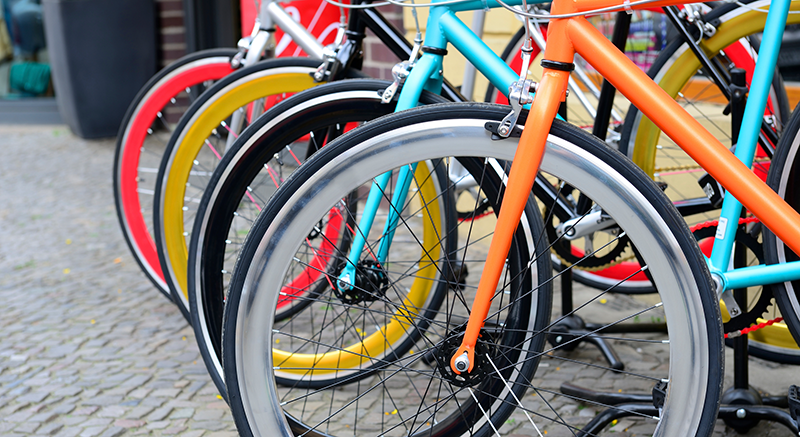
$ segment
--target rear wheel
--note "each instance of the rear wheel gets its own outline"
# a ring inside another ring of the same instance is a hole
[[[236,112],[242,114],[245,122],[249,122],[266,107],[270,107],[291,93],[299,92],[317,85],[311,76],[319,65],[319,61],[306,58],[280,58],[260,62],[231,74],[216,84],[199,98],[183,116],[168,144],[159,168],[153,215],[156,245],[163,273],[174,300],[185,316],[189,319],[189,307],[187,289],[187,248],[196,210],[206,185],[227,147],[241,129],[231,129],[230,122]],[[348,77],[359,74],[350,71]]]
[[[800,162],[798,154],[800,150],[800,111],[796,109],[780,141],[772,162],[767,180],[770,187],[790,205],[796,210],[800,210],[800,178]],[[800,281],[793,281],[773,285],[773,291],[785,322],[796,343],[789,342],[785,335],[779,338],[776,332],[776,339],[782,340],[774,342],[774,353],[785,353],[794,357],[795,362],[799,361],[800,351],[796,346],[800,340]],[[791,262],[800,260],[800,258],[769,230],[764,230],[764,254],[767,264],[773,264]]]
[[[388,87],[389,82],[365,79],[339,81],[305,91],[275,106],[241,134],[214,172],[198,207],[189,249],[188,286],[192,322],[202,355],[211,376],[223,396],[227,396],[221,364],[222,313],[230,279],[241,245],[255,220],[279,186],[313,153],[355,125],[394,112],[395,103],[381,104],[381,91]],[[284,290],[284,296],[277,305],[276,320],[280,321],[291,317],[312,302],[311,294],[318,294],[314,287],[300,286],[302,276],[310,280],[319,275],[309,267],[289,282],[295,285]],[[317,245],[329,240],[331,246],[321,252],[327,253],[335,246],[343,250],[347,249],[349,237],[345,230],[353,226],[352,220],[343,221],[341,216],[335,215],[321,219],[316,231],[309,233],[309,241],[316,241]],[[425,91],[420,98],[421,104],[440,103],[446,100]],[[321,256],[310,264],[321,265],[331,261]],[[441,229],[451,228],[454,224],[439,223]],[[349,208],[357,208],[355,201],[348,198]],[[444,221],[454,222],[454,218],[445,216]],[[299,289],[308,291],[309,295],[300,294]]]

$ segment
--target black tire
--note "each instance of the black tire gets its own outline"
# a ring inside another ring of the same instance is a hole
[[[800,174],[800,160],[798,160],[798,149],[800,149],[800,112],[796,108],[781,138],[770,166],[767,183],[774,191],[796,210],[800,210],[800,180],[797,179]],[[773,285],[773,292],[785,322],[797,344],[800,344],[800,281],[792,281]],[[764,254],[767,264],[775,264],[796,261],[800,258],[769,230],[765,227],[764,234]],[[793,356],[796,360],[800,351]]]
[[[284,333],[273,328],[273,319],[263,314],[274,310],[276,284],[267,279],[282,275],[290,253],[298,245],[284,241],[304,238],[306,228],[315,224],[317,212],[324,213],[332,202],[375,174],[407,163],[452,156],[449,151],[478,158],[472,162],[484,163],[484,169],[506,169],[499,160],[513,157],[517,140],[493,141],[485,128],[486,122],[499,122],[507,113],[507,108],[481,104],[434,105],[401,112],[375,121],[340,138],[317,154],[280,189],[251,231],[239,258],[225,310],[223,334],[223,356],[226,380],[233,414],[241,435],[270,435],[277,432],[305,433],[304,421],[322,424],[318,432],[328,432],[325,420],[298,414],[284,419],[281,410],[303,405],[292,402],[291,393],[280,394],[271,373],[283,370],[272,363],[274,341]],[[639,211],[659,225],[629,235],[645,260],[656,264],[650,269],[662,292],[663,306],[676,309],[666,311],[671,339],[670,343],[652,342],[682,358],[670,360],[670,393],[662,416],[676,419],[662,422],[656,431],[670,435],[709,435],[713,429],[722,383],[723,354],[720,313],[706,264],[684,222],[653,182],[621,155],[574,127],[558,122],[554,123],[543,170],[577,179],[568,182],[587,182],[585,194],[624,209],[610,209],[622,229],[632,229]],[[432,419],[418,426],[425,435],[489,434],[494,432],[485,421],[475,430],[470,420]],[[525,364],[542,356],[542,330],[529,336],[537,341],[518,352],[527,354],[516,362]],[[501,406],[488,405],[487,414],[496,426],[503,425],[506,404],[518,405],[510,395],[502,398]],[[346,397],[363,389],[352,384],[336,391],[338,397]],[[574,362],[574,355],[560,362],[560,351],[542,358],[562,363]],[[427,332],[432,350],[448,345],[445,341],[436,344],[435,333]],[[522,384],[529,369],[524,369],[510,384]],[[496,374],[491,374],[477,389],[491,387]],[[557,394],[528,379],[534,390]],[[321,390],[295,393],[305,400]],[[528,411],[541,419],[546,406]],[[538,261],[548,257],[537,244]],[[480,181],[481,173],[472,168],[471,175]],[[567,418],[557,413],[557,427]],[[604,383],[614,376],[610,371],[602,377]],[[547,369],[534,376],[546,380]],[[593,357],[588,365],[593,368],[599,366]],[[692,339],[677,339],[692,331]],[[605,183],[587,183],[601,177]],[[356,171],[369,168],[369,175]],[[645,383],[652,390],[652,378]],[[413,361],[416,354],[403,357]],[[338,405],[330,409],[336,416]],[[546,240],[539,234],[534,241]],[[485,341],[494,344],[491,335]],[[505,347],[501,340],[495,347]]]
[[[381,93],[390,83],[385,81],[364,79],[340,81],[310,89],[280,103],[260,117],[242,133],[214,171],[198,208],[189,249],[189,298],[192,323],[201,353],[207,368],[221,395],[227,399],[221,363],[222,316],[229,278],[233,271],[233,263],[246,234],[246,227],[256,219],[259,210],[247,211],[240,207],[251,196],[260,201],[266,201],[277,188],[272,186],[266,187],[256,181],[260,174],[269,183],[272,179],[263,174],[265,162],[282,178],[287,177],[296,165],[293,156],[303,160],[310,156],[311,143],[305,151],[298,140],[309,132],[325,131],[329,126],[368,121],[393,112],[397,101],[381,104]],[[419,101],[423,104],[446,102],[444,98],[424,91]],[[244,229],[234,228],[234,212],[244,226]],[[288,317],[292,313],[284,312],[276,318]],[[293,153],[286,152],[286,145],[292,145]]]

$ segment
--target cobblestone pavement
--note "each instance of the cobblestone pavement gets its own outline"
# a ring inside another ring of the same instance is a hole
[[[75,138],[63,127],[0,128],[0,147],[5,155],[0,164],[0,308],[0,435],[37,434],[67,436],[170,435],[201,436],[236,435],[228,407],[220,398],[206,371],[194,340],[193,332],[176,307],[169,303],[146,279],[131,256],[118,227],[111,188],[114,141],[83,141]]]
[[[228,407],[219,397],[203,366],[191,329],[177,309],[166,301],[147,281],[132,258],[118,228],[111,189],[113,141],[83,141],[72,136],[65,127],[0,127],[0,306],[0,435],[116,436],[121,435],[166,435],[207,436],[236,435]],[[785,390],[786,381],[799,382],[796,368],[752,360],[751,384],[774,395]],[[509,435],[535,435],[523,415],[516,415],[500,430]],[[543,369],[555,388],[562,382],[593,376],[548,369]],[[791,435],[778,425],[762,424],[746,435],[780,437]],[[636,435],[635,429],[620,421],[617,435]],[[719,421],[714,436],[735,435]],[[592,407],[579,408],[582,416],[592,417]]]

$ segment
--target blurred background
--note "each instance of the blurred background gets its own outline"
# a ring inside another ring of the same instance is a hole
[[[84,138],[110,137],[115,135],[127,106],[145,82],[162,67],[188,53],[215,47],[234,47],[239,37],[250,34],[258,0],[0,0],[0,124],[67,124],[73,132]],[[626,52],[645,71],[662,48],[670,26],[663,15],[646,12],[635,12]],[[792,84],[800,79],[800,29],[789,27],[786,32],[779,62],[792,105],[797,101],[797,87]],[[506,10],[492,10],[487,15],[483,39],[499,54],[520,25]],[[367,42],[365,72],[375,77],[388,79],[395,60],[373,36]],[[384,6],[381,11],[412,38],[415,28],[411,12],[396,6]],[[446,57],[445,75],[456,85],[461,84],[464,59],[456,55]],[[296,1],[286,8],[300,21],[304,15],[314,15],[315,1]],[[610,36],[613,24],[613,16],[592,17],[593,24]],[[475,86],[475,98],[481,97],[486,86],[485,79],[479,78]],[[283,56],[299,55],[299,50],[284,50]],[[470,23],[472,12],[463,14],[464,21]],[[425,9],[419,18],[424,31]]]

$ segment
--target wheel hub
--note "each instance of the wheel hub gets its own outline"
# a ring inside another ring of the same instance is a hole
[[[354,284],[352,287],[344,288],[334,287],[334,292],[339,299],[344,303],[350,305],[355,305],[364,302],[372,302],[385,296],[389,286],[389,281],[383,268],[375,260],[363,260],[357,264]]]
[[[492,356],[495,348],[490,336],[486,331],[482,330],[476,345],[474,357],[475,362],[471,372],[461,372],[461,374],[456,374],[451,367],[450,363],[451,359],[460,347],[462,342],[466,326],[461,326],[450,333],[446,338],[436,349],[436,366],[443,377],[452,384],[459,387],[471,387],[479,384],[492,375],[494,371],[490,361],[486,358]]]

